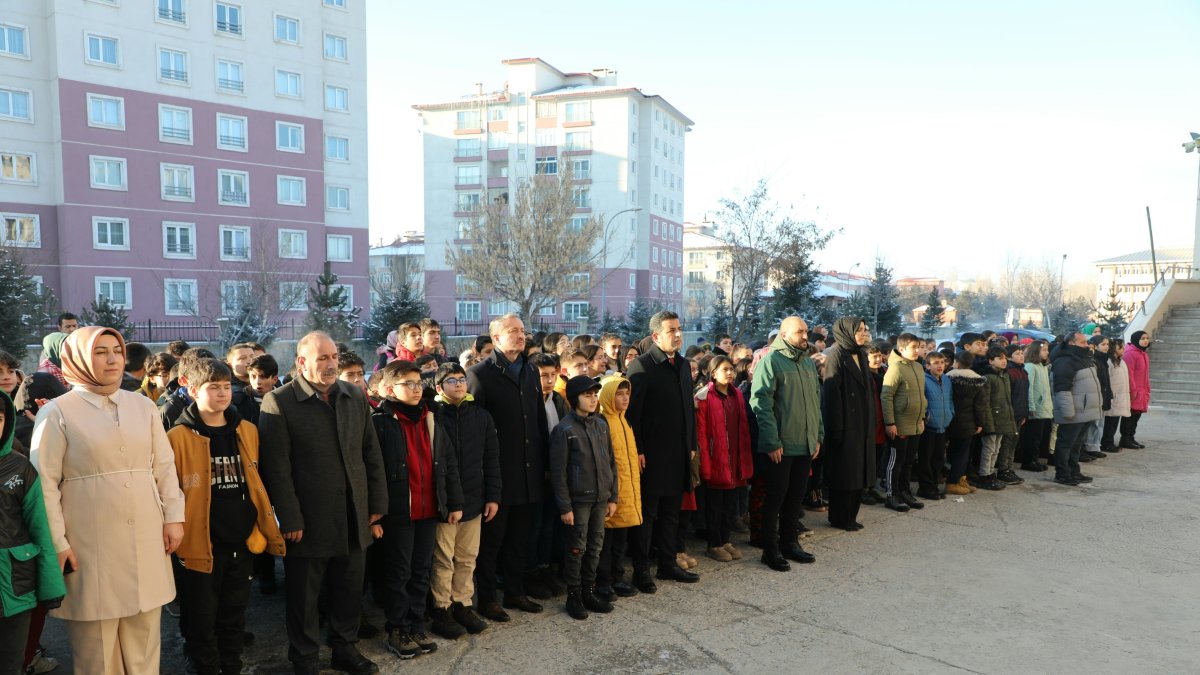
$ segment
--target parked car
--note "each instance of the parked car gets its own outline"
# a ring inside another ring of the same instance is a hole
[[[1052,334],[1036,330],[1020,328],[996,327],[990,329],[998,334],[1007,337],[1012,343],[1014,335],[1018,342],[1027,338],[1034,340],[1044,340],[1048,342],[1053,342],[1056,337]],[[963,332],[955,333],[955,342],[957,343],[961,338]],[[972,332],[982,332],[984,329],[980,329]]]

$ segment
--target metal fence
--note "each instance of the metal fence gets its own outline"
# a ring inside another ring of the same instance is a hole
[[[570,335],[574,335],[587,331],[590,327],[593,331],[598,324],[593,326],[585,319],[578,321],[540,321],[535,319],[525,323],[527,330],[531,332],[543,331],[547,333],[554,332],[562,332]],[[439,320],[443,333],[448,336],[470,337],[490,334],[489,327],[489,321],[461,321],[455,318],[447,320]]]
[[[135,341],[145,343],[164,343],[176,340],[183,340],[188,342],[204,343],[215,342],[219,338],[224,326],[221,322],[144,320],[129,323]],[[279,323],[274,339],[279,340],[297,340],[307,332],[302,321],[291,320]],[[43,328],[40,334],[44,335],[58,330],[57,325],[50,325]],[[356,330],[354,339],[363,339],[361,324]]]

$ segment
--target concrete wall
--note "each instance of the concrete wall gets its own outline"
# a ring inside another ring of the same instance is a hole
[[[1143,305],[1135,314],[1125,332],[1124,336],[1127,341],[1135,331],[1148,331],[1153,335],[1167,318],[1170,308],[1175,305],[1193,305],[1200,304],[1200,280],[1176,279],[1166,279],[1153,289]]]

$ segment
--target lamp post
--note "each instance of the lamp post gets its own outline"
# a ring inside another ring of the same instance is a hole
[[[642,207],[633,207],[614,213],[609,219],[604,228],[603,233],[601,271],[602,269],[601,284],[601,315],[598,320],[603,321],[603,315],[607,310],[607,280],[608,274],[603,272],[607,269],[607,254],[609,235],[609,229],[615,220],[617,216],[626,213],[643,211]]]
[[[1189,278],[1200,278],[1200,243],[1200,177],[1198,177],[1197,202],[1197,209],[1195,219],[1192,263]],[[1190,132],[1191,140],[1182,144],[1185,152],[1190,153],[1198,150],[1197,146],[1200,141],[1200,133]]]

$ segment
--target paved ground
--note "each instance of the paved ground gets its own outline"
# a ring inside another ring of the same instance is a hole
[[[742,671],[938,673],[942,672],[1021,673],[1195,672],[1200,656],[1200,520],[1194,507],[1200,492],[1200,419],[1150,414],[1141,423],[1146,450],[1123,452],[1084,466],[1095,479],[1094,488],[1069,488],[1052,484],[1047,471],[1001,493],[945,500],[911,514],[896,514],[878,507],[864,507],[865,531],[849,533],[828,529],[816,513],[805,520],[818,534],[804,543],[820,558],[817,564],[777,574],[751,559],[724,565],[701,558],[702,582],[690,588],[664,583],[655,596],[619,600],[617,612],[578,623],[567,618],[557,603],[541,616],[526,617],[452,644],[443,642],[438,652],[404,664],[387,654],[378,641],[361,645],[388,672],[598,672],[641,673]],[[281,599],[257,596],[249,622],[259,638],[247,657],[256,673],[287,673]],[[164,673],[181,673],[181,641],[175,637],[175,620],[164,619]],[[68,654],[61,626],[52,620],[45,641],[60,658]]]

